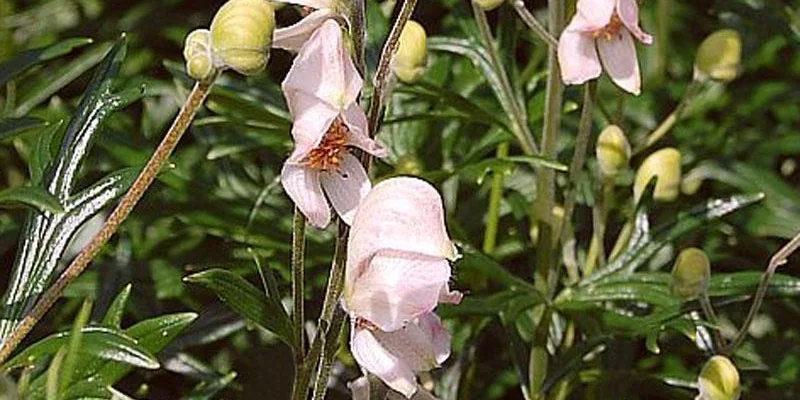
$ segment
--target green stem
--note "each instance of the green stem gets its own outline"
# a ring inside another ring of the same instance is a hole
[[[304,338],[303,329],[305,320],[304,315],[304,290],[305,246],[305,233],[306,219],[299,209],[295,206],[292,228],[292,241],[291,260],[292,282],[293,312],[292,318],[296,347],[294,350],[295,360],[295,370],[298,371],[303,362],[304,356]]]
[[[498,170],[493,173],[489,199],[486,226],[482,248],[484,253],[491,255],[494,251],[496,244],[499,221],[499,211],[503,193],[504,175]],[[496,151],[496,157],[500,159],[508,156],[509,144],[506,142],[499,144]]]
[[[30,331],[60,297],[68,285],[84,271],[91,261],[114,234],[130,213],[157,176],[162,167],[191,123],[209,93],[215,79],[216,75],[209,80],[196,83],[168,131],[148,161],[131,186],[107,219],[102,227],[40,299],[5,340],[0,348],[0,363],[6,360],[13,351]]]
[[[587,256],[587,261],[583,273],[584,276],[589,276],[597,265],[601,268],[605,266],[607,260],[604,246],[607,217],[610,207],[610,201],[613,195],[614,187],[614,183],[613,178],[605,177],[601,177],[601,181],[600,188],[597,195],[599,204],[593,210],[593,232],[592,239]]]
[[[638,154],[654,144],[662,138],[673,128],[677,121],[681,118],[683,113],[688,105],[698,93],[701,86],[701,82],[693,79],[687,87],[681,100],[674,110],[649,134],[644,145],[634,151],[633,154]]]
[[[346,314],[342,308],[336,308],[331,321],[331,325],[325,338],[325,342],[323,347],[322,360],[318,368],[312,399],[315,400],[320,400],[324,399],[327,390],[330,373],[333,364],[333,360],[337,352],[342,329]]]
[[[506,99],[510,109],[506,110],[511,121],[511,130],[517,138],[524,153],[530,155],[535,154],[539,152],[532,134],[528,125],[527,116],[514,91],[499,56],[491,30],[485,13],[477,4],[472,2],[473,11],[480,35],[480,39],[489,56],[489,61],[494,72],[499,78],[502,93],[495,93]]]
[[[718,327],[718,320],[707,291],[704,291],[699,299],[700,304],[707,320],[713,325],[712,332],[713,347],[715,352],[725,348],[725,344]]]
[[[734,353],[747,335],[750,326],[760,308],[768,289],[769,283],[777,268],[786,263],[789,256],[800,248],[800,234],[797,234],[792,240],[774,254],[769,263],[767,270],[762,276],[752,304],[747,316],[742,326],[733,340],[726,349],[724,349],[723,354],[730,355]]]
[[[558,40],[552,35],[547,30],[527,9],[525,6],[524,1],[520,0],[513,0],[513,6],[524,23],[545,43],[552,47],[558,47]]]

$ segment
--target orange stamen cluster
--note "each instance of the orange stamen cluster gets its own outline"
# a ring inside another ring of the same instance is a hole
[[[603,28],[593,32],[593,37],[596,39],[602,37],[609,41],[618,36],[620,32],[623,27],[623,24],[616,11],[612,16],[608,24]]]
[[[340,153],[345,149],[346,141],[350,132],[346,124],[342,120],[340,116],[331,124],[319,145],[310,151],[306,157],[305,161],[310,168],[327,171],[338,169],[341,159]]]

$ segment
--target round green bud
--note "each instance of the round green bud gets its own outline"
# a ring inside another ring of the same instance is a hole
[[[723,356],[716,355],[710,358],[703,367],[698,378],[698,385],[700,394],[697,399],[704,400],[738,400],[740,397],[740,378],[737,369],[729,359]]]
[[[198,29],[191,32],[186,38],[183,53],[186,63],[187,74],[194,79],[203,81],[211,78],[215,71],[211,54],[210,45],[210,32],[206,29]]]
[[[631,155],[631,147],[621,128],[616,125],[609,125],[599,135],[596,146],[596,155],[600,171],[604,176],[611,177],[616,176],[620,171],[626,167]]]
[[[275,24],[273,7],[269,1],[261,0],[231,0],[224,4],[218,11],[212,21],[210,29],[212,54],[216,65],[222,68],[230,68],[244,75],[254,75],[263,71],[267,65]]]
[[[738,74],[741,60],[741,39],[739,34],[735,30],[727,29],[716,31],[710,35],[703,41],[698,49],[694,66],[694,74],[696,80],[700,80],[711,79],[723,82],[729,82],[736,78]]]
[[[395,165],[395,172],[399,175],[404,175],[419,176],[424,170],[424,169],[420,161],[415,156],[411,155],[405,155],[400,157],[397,161]]]
[[[485,11],[489,11],[493,10],[501,5],[506,1],[504,0],[472,0],[478,7]]]
[[[658,177],[653,196],[655,200],[668,202],[676,199],[680,191],[681,169],[681,154],[676,148],[665,148],[655,152],[646,158],[639,168],[636,174],[634,184],[634,200],[638,202],[647,184],[653,177]]]
[[[419,81],[426,71],[427,63],[427,36],[425,30],[419,23],[410,20],[406,24],[403,29],[400,36],[396,54],[393,61],[392,70],[399,80],[406,83],[413,83]]]
[[[683,300],[690,300],[698,297],[704,293],[707,289],[710,278],[710,263],[708,258],[704,252],[697,248],[688,248],[681,251],[675,262],[671,273],[670,292],[675,296]]]

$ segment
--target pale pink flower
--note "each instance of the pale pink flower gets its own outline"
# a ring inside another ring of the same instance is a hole
[[[354,146],[378,157],[385,156],[385,150],[368,137],[367,119],[363,111],[356,102],[363,83],[344,45],[340,27],[334,20],[328,20],[321,25],[302,46],[282,86],[293,121],[292,134],[295,144],[294,150],[282,168],[281,181],[284,189],[312,225],[319,228],[325,227],[330,221],[330,210],[327,199],[344,222],[351,223],[360,200],[369,192],[371,185],[364,169],[357,158],[348,151],[348,146]]]
[[[457,257],[457,252],[446,231],[441,197],[431,185],[416,178],[401,177],[386,180],[375,186],[362,202],[357,211],[349,239],[343,298],[343,306],[350,316],[353,323],[351,334],[351,352],[363,369],[379,377],[391,388],[410,398],[417,390],[416,373],[437,367],[449,357],[450,337],[433,311],[439,302],[459,303],[462,295],[449,289],[451,270],[449,262]]]
[[[272,46],[278,48],[282,48],[287,50],[296,51],[303,45],[317,28],[321,26],[323,22],[336,16],[336,7],[339,0],[276,0],[280,2],[299,5],[310,8],[315,10],[293,25],[283,28],[274,30]]]
[[[562,79],[567,84],[580,84],[600,76],[601,72],[601,62],[612,81],[624,90],[636,95],[640,94],[641,84],[640,72],[633,37],[645,44],[652,44],[652,37],[640,29],[638,17],[638,5],[636,0],[578,0],[577,5],[577,12],[563,32],[558,42],[558,55]]]

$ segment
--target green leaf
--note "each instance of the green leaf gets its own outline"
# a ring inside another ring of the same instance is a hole
[[[122,289],[109,306],[102,321],[102,325],[112,328],[119,328],[121,324],[122,319],[132,287],[132,285],[128,284]]]
[[[33,66],[37,64],[69,53],[75,49],[85,46],[93,42],[91,38],[72,38],[64,40],[53,45],[24,52],[5,62],[0,65],[0,86],[4,85],[16,76]]]
[[[141,368],[154,369],[159,367],[159,363],[149,350],[131,336],[112,329],[101,327],[86,327],[81,330],[82,336],[82,343],[78,352],[82,357],[89,357],[122,363]],[[26,348],[12,359],[3,366],[9,369],[35,365],[51,357],[62,347],[68,344],[70,337],[69,331],[52,335]]]
[[[535,298],[537,302],[543,302],[544,300],[536,289],[534,285],[512,274],[504,267],[488,256],[478,251],[471,248],[464,248],[462,257],[456,263],[455,268],[458,270],[469,270],[474,271],[511,289],[523,290]]]
[[[294,346],[291,322],[282,307],[278,307],[277,303],[268,301],[265,294],[240,276],[224,269],[211,269],[184,278],[188,282],[200,284],[216,293],[219,298],[238,313],[252,322],[273,333],[280,339],[291,346]]]
[[[627,282],[606,282],[574,288],[566,288],[557,298],[554,305],[561,310],[576,310],[594,308],[606,301],[619,301],[642,302],[657,306],[679,306],[682,302],[670,294],[666,285],[658,284]]]
[[[764,272],[756,271],[748,271],[742,272],[723,274],[712,274],[708,289],[709,295],[713,297],[724,296],[735,296],[745,294],[752,295],[759,284]],[[771,296],[781,297],[790,296],[800,296],[800,278],[795,277],[783,274],[775,274],[771,279],[768,288],[767,294]]]
[[[13,138],[32,129],[45,127],[49,124],[48,121],[31,117],[22,117],[20,118],[12,118],[0,119],[0,141],[8,140]]]
[[[57,199],[42,188],[38,187],[31,187],[21,186],[0,191],[0,206],[6,206],[19,204],[31,207],[40,211],[47,211],[51,213],[63,213],[64,209]]]
[[[213,399],[215,395],[229,385],[235,379],[237,375],[235,371],[214,380],[202,382],[195,386],[192,392],[182,398],[182,400],[209,400]]]

